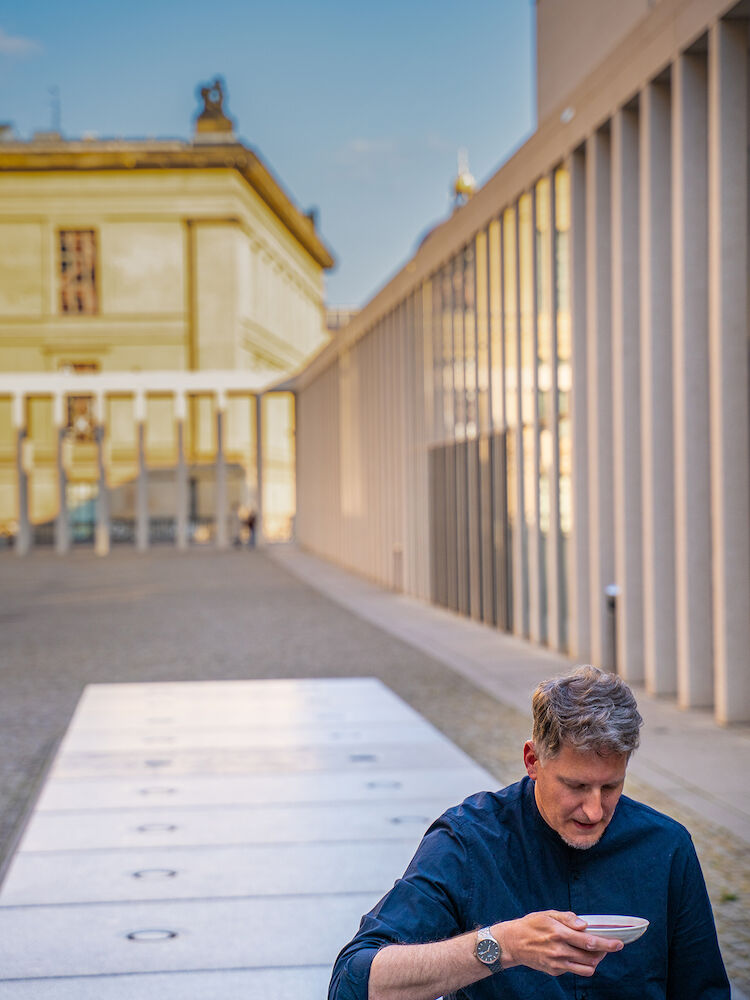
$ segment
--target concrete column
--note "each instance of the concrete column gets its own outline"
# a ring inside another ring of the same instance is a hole
[[[644,646],[644,672],[647,691],[653,695],[676,694],[675,569],[672,364],[671,148],[670,136],[671,122],[670,94],[668,86],[651,83],[640,94],[640,306],[642,491]]]
[[[145,396],[140,393],[135,396],[135,412],[137,439],[138,463],[138,476],[136,486],[136,546],[138,551],[146,551],[149,547],[148,475],[145,450],[145,427],[146,411]]]
[[[549,272],[545,279],[549,290],[549,317],[551,337],[551,400],[549,426],[552,439],[552,460],[549,472],[549,530],[546,555],[547,597],[547,643],[551,649],[560,649],[562,630],[560,615],[560,580],[561,554],[559,488],[560,484],[559,441],[559,429],[558,414],[559,410],[557,360],[558,349],[557,340],[557,311],[558,307],[555,268],[556,248],[556,216],[555,175],[554,171],[549,174],[549,190],[550,194],[549,223],[545,238],[548,244],[544,257]]]
[[[105,461],[105,428],[99,424],[95,429],[95,437],[97,445],[98,483],[98,492],[96,508],[95,547],[96,554],[102,556],[107,555],[110,550],[110,526],[109,499]]]
[[[617,602],[616,655],[618,673],[630,682],[641,682],[644,676],[643,635],[643,576],[641,482],[641,452],[639,314],[639,175],[638,114],[621,108],[612,119],[612,311],[614,475],[615,549],[615,580],[621,590]]]
[[[748,135],[748,21],[719,21],[709,30],[708,85],[709,368],[710,380],[710,430],[715,708],[718,722],[734,722],[750,720],[750,674],[746,663],[750,640],[750,491],[748,407],[748,262],[747,199]]]
[[[18,511],[18,525],[15,543],[15,550],[17,555],[22,556],[27,555],[33,546],[33,538],[29,515],[29,487],[28,478],[30,463],[30,442],[27,437],[25,410],[25,398],[21,395],[13,396],[12,405],[13,424],[16,432],[16,460]]]
[[[515,339],[516,361],[516,402],[515,427],[510,427],[508,433],[515,436],[516,460],[516,523],[512,532],[513,602],[513,632],[520,637],[526,633],[525,625],[528,618],[528,580],[524,557],[523,535],[525,514],[524,501],[524,471],[522,389],[521,324],[519,207],[516,203],[514,214],[513,251],[515,258],[515,291],[516,315],[515,330],[511,332]]]
[[[591,657],[594,664],[606,669],[613,669],[613,638],[604,593],[607,586],[614,582],[615,565],[614,542],[613,447],[611,301],[611,162],[609,133],[601,128],[586,141],[586,259],[587,379],[589,414],[588,427],[590,570]]]
[[[263,455],[262,436],[263,432],[262,421],[262,393],[255,396],[256,406],[256,494],[257,498],[255,540],[256,547],[263,543]]]
[[[177,445],[176,486],[176,546],[180,551],[188,548],[188,514],[189,500],[187,466],[185,455],[186,398],[184,393],[178,391],[174,398]]]
[[[707,99],[706,65],[704,55],[687,53],[679,56],[673,65],[672,107],[672,166],[673,360],[675,491],[676,611],[678,700],[682,707],[710,706],[713,701],[712,609],[708,368]]]
[[[533,413],[532,422],[533,445],[531,479],[533,483],[532,522],[528,535],[529,620],[529,637],[533,642],[540,643],[544,640],[542,625],[542,578],[540,524],[540,429],[538,403],[538,349],[537,304],[536,288],[539,279],[537,275],[536,238],[536,192],[533,187],[530,194],[531,204],[530,237],[531,244],[529,281],[531,286],[532,374]]]
[[[70,549],[70,529],[67,505],[67,486],[68,446],[65,407],[66,397],[59,393],[53,397],[53,417],[56,430],[56,457],[58,492],[59,499],[57,516],[55,522],[55,549],[58,554],[66,554]]]
[[[583,152],[573,152],[566,164],[570,178],[571,223],[570,234],[570,298],[572,347],[571,432],[573,447],[573,521],[570,545],[570,653],[582,661],[591,660],[591,620],[590,541],[588,532],[589,510],[587,353],[586,246],[586,162]]]
[[[225,450],[224,444],[226,417],[226,398],[224,393],[220,391],[217,393],[216,408],[216,447],[215,470],[215,532],[216,548],[221,549],[226,549],[228,545],[227,524],[227,492]]]

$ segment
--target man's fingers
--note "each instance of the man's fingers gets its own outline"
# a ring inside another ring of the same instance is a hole
[[[607,939],[590,935],[586,935],[586,949],[591,951],[607,953],[618,952],[624,947],[623,943],[617,939]]]
[[[549,916],[561,923],[576,930],[581,930],[587,926],[585,921],[580,918],[574,913],[570,911],[547,911]]]
[[[566,943],[577,949],[589,952],[608,953],[619,952],[623,947],[622,942],[616,939],[608,939],[585,933],[586,922],[577,917],[575,913],[567,912],[549,911],[548,915],[561,925],[560,936]]]

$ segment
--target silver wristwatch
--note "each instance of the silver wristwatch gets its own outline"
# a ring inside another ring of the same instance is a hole
[[[492,934],[489,926],[478,930],[475,948],[475,955],[478,960],[494,972],[498,972],[502,971],[502,953],[501,948],[498,942]]]

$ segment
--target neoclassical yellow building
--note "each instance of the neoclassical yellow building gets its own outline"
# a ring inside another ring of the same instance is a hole
[[[107,488],[108,532],[132,535],[140,474],[147,520],[172,522],[155,530],[173,534],[177,505],[174,470],[181,460],[188,466],[188,507],[193,522],[210,522],[215,514],[217,432],[227,469],[227,508],[262,505],[255,465],[260,429],[256,422],[259,393],[297,369],[326,342],[323,276],[334,260],[316,230],[314,217],[300,210],[257,154],[238,140],[224,106],[220,80],[202,89],[203,106],[190,141],[65,140],[54,133],[0,143],[0,533],[26,529],[28,543],[63,513],[92,531],[103,483]],[[278,468],[291,462],[294,425],[291,398],[279,395],[263,400],[269,419],[269,444],[266,492],[274,493],[274,451]],[[283,506],[282,522],[293,514],[293,490],[282,488],[264,504],[270,534],[288,529],[273,522],[273,507]],[[209,377],[210,372],[234,373],[233,379]],[[200,383],[179,376],[202,372]],[[64,548],[67,541],[65,527],[58,525]]]

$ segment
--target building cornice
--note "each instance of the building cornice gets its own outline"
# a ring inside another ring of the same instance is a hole
[[[92,140],[76,142],[4,143],[0,146],[0,172],[35,173],[88,171],[93,172],[148,170],[235,170],[265,203],[313,259],[324,269],[330,269],[336,263],[332,254],[317,234],[313,220],[296,206],[269,169],[252,149],[241,143],[187,143],[163,141],[159,142],[101,142]]]

